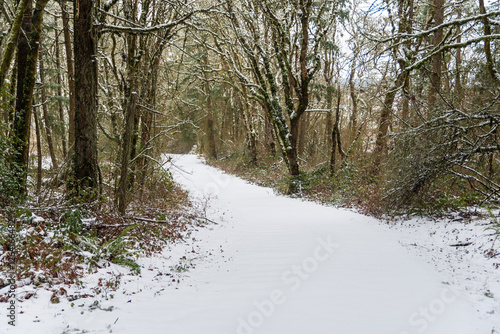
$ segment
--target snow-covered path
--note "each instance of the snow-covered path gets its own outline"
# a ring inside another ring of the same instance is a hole
[[[226,243],[225,253],[232,261],[219,268],[212,268],[203,273],[193,291],[192,300],[183,299],[187,312],[168,325],[176,333],[281,333],[285,334],[322,333],[432,333],[488,333],[475,318],[474,312],[460,292],[443,283],[431,267],[408,255],[397,242],[395,236],[382,229],[371,219],[348,211],[325,207],[313,203],[277,196],[271,190],[255,186],[205,165],[195,156],[179,156],[174,163],[190,174],[174,170],[176,180],[199,197],[210,195],[212,207],[211,216],[217,220],[217,215],[225,213],[227,222],[211,236]]]
[[[351,212],[275,195],[272,190],[253,185],[203,164],[198,157],[192,155],[174,156],[173,177],[199,199],[208,201],[207,217],[219,223],[192,235],[196,240],[197,254],[211,254],[203,259],[193,259],[197,264],[177,286],[168,286],[162,282],[136,281],[137,289],[147,291],[136,295],[117,295],[110,303],[116,308],[111,312],[95,310],[90,317],[68,309],[39,324],[19,319],[22,332],[41,333],[117,333],[232,334],[401,334],[405,333],[466,334],[490,334],[492,329],[478,319],[465,294],[445,283],[431,266],[410,255],[397,242],[396,234],[381,227],[374,219]],[[41,319],[55,313],[53,309],[41,314]],[[47,301],[47,309],[56,308]],[[166,290],[156,293],[161,287]]]

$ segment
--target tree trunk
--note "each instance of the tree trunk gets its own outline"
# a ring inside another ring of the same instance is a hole
[[[132,133],[132,137],[130,147],[130,158],[129,156],[130,161],[134,161],[138,153],[137,150],[137,146],[139,139],[139,130],[140,116],[138,112],[134,111],[134,116]],[[130,169],[130,172],[128,176],[129,179],[128,184],[128,189],[131,190],[133,188],[136,176],[136,168],[137,164],[134,162],[135,167]],[[133,108],[136,109],[136,103],[134,102]]]
[[[24,80],[26,72],[27,62],[28,53],[30,49],[29,44],[29,37],[32,30],[32,11],[33,13],[32,1],[30,0],[25,11],[23,16],[21,30],[22,28],[23,33],[19,35],[17,47],[17,53],[16,66],[17,70],[16,87],[16,98],[15,102],[16,118],[17,116],[17,111],[19,110],[21,101],[23,97],[23,90]]]
[[[44,118],[46,136],[53,169],[58,169],[58,166],[56,157],[54,147],[52,132],[52,125],[50,121],[48,113],[46,88],[45,85],[45,73],[43,57],[43,53],[41,53],[39,59],[39,72],[41,84],[41,100],[43,115],[43,120]]]
[[[326,90],[326,108],[328,111],[326,117],[325,130],[325,134],[327,151],[330,151],[332,147],[333,142],[332,141],[332,131],[334,122],[333,121],[333,100],[335,88],[334,87],[331,83],[328,83]],[[331,82],[331,78],[327,78],[330,80]]]
[[[151,110],[142,109],[141,133],[140,140],[140,148],[145,154],[151,147],[150,139],[152,139],[154,114]],[[156,108],[156,92],[159,62],[160,57],[156,57],[148,77],[145,96],[145,100],[147,104],[154,109]],[[142,192],[145,185],[145,181],[148,174],[149,159],[143,154],[139,159],[138,164],[140,172],[139,177],[139,181],[141,189],[141,198],[142,196]]]
[[[214,111],[212,107],[212,103],[211,90],[209,77],[207,71],[203,71],[204,79],[204,93],[206,97],[206,109],[207,111],[205,124],[205,128],[207,144],[207,149],[206,153],[210,158],[217,159],[216,135],[214,123]],[[208,68],[208,54],[205,54],[204,59],[204,66]],[[205,51],[208,52],[208,50]]]
[[[208,115],[207,116],[206,124],[207,146],[207,153],[210,158],[217,159],[216,140],[215,138],[216,132],[214,128],[214,120],[213,116],[210,114]],[[211,111],[208,112],[211,113]]]
[[[461,76],[462,66],[462,48],[457,48],[456,50],[455,71],[455,75],[454,98],[454,102],[457,103],[461,103],[463,99],[462,80]],[[462,19],[462,15],[461,10],[459,10],[457,19]],[[461,42],[461,36],[459,35],[457,39],[457,43],[460,44]],[[460,34],[462,29],[458,28],[459,29],[458,33]]]
[[[397,92],[401,87],[404,82],[406,74],[402,69],[402,72],[398,74],[397,78],[394,84],[386,94],[384,99],[384,103],[382,107],[382,111],[380,117],[379,126],[373,154],[374,156],[373,171],[373,175],[378,175],[381,163],[384,159],[387,153],[387,138],[388,132],[392,117],[391,116],[394,102]]]
[[[33,113],[33,115],[35,119],[35,123],[36,145],[37,162],[36,185],[36,193],[40,195],[40,191],[42,188],[42,136],[40,132],[40,118],[36,109],[37,108],[34,108]]]
[[[403,121],[402,123],[402,127],[410,123],[410,100],[409,93],[410,77],[411,76],[407,75],[404,83],[402,89],[403,94],[402,98],[401,117]]]
[[[129,155],[127,164],[130,168],[130,163],[136,156],[137,152],[138,130],[140,114],[136,112],[136,102],[139,89],[138,73],[141,56],[144,52],[141,41],[142,37],[134,34],[127,34],[126,39],[127,59],[126,57],[127,71],[126,81],[124,89],[125,101],[124,105],[125,115],[125,129],[124,136],[129,136],[131,141],[126,144],[130,147],[127,150]],[[138,9],[131,0],[123,1],[125,18],[130,22],[135,23]],[[127,190],[131,190],[135,179],[135,170],[131,168],[127,172]],[[125,150],[125,142],[130,139],[122,137],[122,151]],[[127,123],[130,117],[129,113],[132,113],[131,125]],[[120,178],[119,188],[122,181]],[[126,200],[124,203],[126,209]],[[129,130],[128,126],[132,126]]]
[[[68,132],[68,141],[70,146],[68,148],[68,154],[71,154],[72,150],[72,147],[75,143],[75,70],[73,56],[73,52],[72,48],[71,39],[69,27],[69,20],[68,13],[66,10],[66,5],[64,1],[60,3],[61,5],[63,27],[64,43],[66,56],[67,74],[68,85],[69,93],[69,106],[68,115],[69,119]]]
[[[304,158],[305,144],[306,139],[307,121],[307,113],[302,115],[301,120],[299,124],[299,128],[298,149],[298,156],[302,158],[303,159]]]
[[[250,164],[254,166],[257,162],[257,154],[256,137],[256,133],[254,127],[254,122],[250,108],[246,89],[243,87],[243,104],[240,98],[236,97],[239,105],[239,109],[242,111],[244,118],[244,125],[246,129],[246,139],[247,147],[250,153]]]
[[[358,106],[357,95],[356,93],[354,80],[356,65],[356,60],[357,54],[355,54],[351,65],[351,70],[349,78],[349,88],[352,105],[352,111],[349,124],[350,140],[351,142],[354,138],[357,130]]]
[[[272,120],[270,120],[269,114],[267,110],[264,110],[265,116],[264,114],[265,128],[265,145],[268,155],[269,153],[272,157],[276,156],[276,146],[275,141],[274,130],[272,122]],[[267,108],[264,104],[263,107],[265,109]]]
[[[414,7],[413,0],[398,0],[398,7],[399,25],[398,29],[400,33],[412,34],[413,29],[412,25],[414,20]],[[410,88],[410,76],[406,74],[402,89],[402,99],[401,116],[402,120],[400,130],[409,126],[413,123],[410,118],[410,103],[411,99]],[[412,50],[412,42],[408,40],[405,44],[406,50]],[[411,62],[411,60],[407,59],[406,62]],[[398,58],[395,55],[394,58]]]
[[[495,68],[494,59],[492,55],[491,48],[491,43],[489,39],[485,39],[483,43],[484,43],[484,50],[486,58],[486,64],[488,72],[495,86],[500,86],[500,77],[497,72]],[[483,20],[483,25],[484,35],[487,36],[491,35],[491,27],[490,23],[489,18],[485,17]],[[484,0],[479,0],[480,14],[486,14],[486,8],[485,10]]]
[[[290,120],[290,147],[287,147],[286,150],[290,166],[289,167],[291,176],[297,176],[300,174],[299,170],[297,146],[297,142],[300,123],[301,117],[297,117]]]
[[[17,95],[17,78],[18,72],[17,59],[17,55],[16,57],[15,64],[12,70],[11,75],[11,82],[9,90],[10,96],[13,97]],[[15,116],[15,111],[16,99],[12,98],[10,102],[10,107],[9,120],[8,125],[9,123],[9,128],[12,128],[14,122]]]
[[[330,174],[334,176],[336,169],[336,155],[337,149],[343,159],[344,153],[341,146],[341,142],[339,125],[340,121],[340,114],[341,94],[340,87],[338,88],[337,97],[336,113],[335,122],[331,134],[331,139],[332,145],[330,161]]]
[[[119,185],[118,190],[118,211],[123,215],[125,213],[128,202],[127,195],[129,188],[129,166],[133,132],[135,114],[136,112],[136,104],[137,94],[136,92],[132,92],[129,98],[130,100],[127,104],[124,132],[122,138],[122,154]]]
[[[73,168],[74,180],[68,184],[73,195],[90,200],[95,199],[99,189],[98,176],[97,125],[97,68],[95,32],[92,24],[94,0],[80,0],[75,8],[74,29],[75,85],[75,125],[75,134]]]
[[[21,29],[21,26],[23,26],[23,32],[28,33],[29,31],[24,30],[27,26],[27,19],[30,18],[31,12],[31,6],[32,0],[22,0],[18,3],[15,16],[14,21],[8,35],[7,45],[4,52],[2,56],[2,61],[0,67],[0,88],[3,84],[12,60]],[[26,12],[30,12],[29,16],[24,15]],[[21,38],[25,38],[24,36]]]
[[[36,193],[40,195],[42,180],[42,153],[41,140],[40,121],[36,106],[33,111],[35,124],[36,141],[37,155],[37,172]]]
[[[18,50],[18,76],[16,104],[16,112],[13,129],[14,145],[14,149],[16,156],[15,161],[17,169],[17,180],[21,190],[21,197],[26,196],[26,179],[29,160],[29,154],[30,132],[32,111],[33,93],[35,84],[39,45],[41,34],[44,9],[49,0],[38,0],[32,15],[29,6],[26,11],[23,25],[25,36],[29,36],[29,42],[24,38],[20,39],[20,44]]]
[[[441,52],[435,54],[432,58],[432,62],[431,83],[429,99],[429,105],[430,109],[433,109],[436,103],[437,99],[437,94],[440,92],[441,88],[442,56]],[[434,0],[434,26],[438,26],[442,24],[444,20],[444,0]],[[435,31],[433,38],[433,46],[436,47],[440,44],[443,38],[443,29],[441,28]]]
[[[62,82],[61,75],[59,69],[61,68],[60,59],[59,39],[59,35],[56,34],[55,46],[56,50],[55,49],[56,64],[57,72],[56,76],[57,88],[58,101],[57,106],[58,104],[58,111],[61,133],[62,143],[63,155],[65,159],[68,153],[67,152],[67,143],[65,127],[64,111],[61,99],[62,97]]]

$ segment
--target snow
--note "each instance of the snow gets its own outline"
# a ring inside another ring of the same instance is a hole
[[[413,254],[420,257],[427,262],[433,264],[436,270],[444,276],[449,283],[460,287],[469,297],[480,318],[487,322],[499,332],[500,328],[500,318],[498,314],[500,306],[500,259],[485,256],[490,250],[495,249],[498,253],[498,237],[492,235],[493,231],[486,229],[490,219],[478,219],[474,217],[461,217],[457,215],[453,217],[434,221],[428,219],[414,218],[408,221],[391,222],[387,227],[398,232],[399,242]],[[456,247],[452,246],[457,244],[468,245]]]
[[[485,318],[477,312],[478,301],[463,287],[463,277],[451,282],[447,272],[438,272],[425,252],[406,251],[405,247],[416,240],[424,244],[429,239],[424,224],[418,228],[421,233],[411,234],[404,227],[389,226],[377,220],[349,211],[275,195],[271,189],[255,186],[206,165],[195,155],[173,156],[172,172],[176,181],[183,185],[198,202],[205,203],[208,218],[218,223],[192,232],[187,243],[172,245],[159,256],[138,260],[143,268],[140,276],[130,276],[124,268],[112,265],[86,277],[81,287],[67,288],[68,295],[84,294],[100,280],[111,283],[119,278],[121,285],[116,292],[104,284],[101,294],[71,302],[62,297],[59,305],[49,302],[52,293],[43,289],[34,290],[35,296],[18,304],[18,327],[2,326],[6,333],[121,333],[232,334],[310,334],[366,334],[449,333],[460,334],[491,333],[494,325],[500,328],[499,320]],[[0,319],[6,323],[6,306],[0,308]]]
[[[52,161],[50,157],[49,156],[45,156],[43,157],[42,158],[42,169],[44,170],[48,170],[52,169]]]

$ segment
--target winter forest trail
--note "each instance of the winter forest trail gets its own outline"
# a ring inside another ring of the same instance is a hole
[[[170,169],[175,180],[188,190],[194,200],[206,204],[206,216],[215,223],[199,229],[186,238],[186,243],[173,245],[161,255],[141,260],[142,275],[123,275],[122,285],[111,298],[96,300],[85,298],[75,301],[73,305],[65,299],[59,304],[50,304],[50,291],[39,290],[36,297],[20,304],[19,326],[6,328],[8,333],[81,334],[85,333],[152,334],[411,334],[415,333],[442,334],[491,334],[491,328],[478,319],[466,293],[447,284],[431,265],[410,254],[398,242],[398,233],[386,229],[376,220],[350,211],[323,206],[310,202],[275,195],[271,189],[256,186],[204,164],[201,159],[193,155],[171,155]],[[172,279],[171,268],[177,268],[182,280]],[[111,267],[101,269],[105,274],[116,269]],[[91,279],[103,277],[101,272]]]
[[[174,156],[174,164],[184,171],[173,168],[175,179],[198,198],[210,197],[209,217],[217,221],[222,214],[224,220],[211,237],[226,243],[223,254],[231,260],[220,267],[209,270],[210,274],[199,281],[191,300],[183,299],[187,309],[191,304],[192,311],[175,320],[172,333],[276,333],[291,334],[320,333],[359,334],[448,333],[486,333],[463,294],[443,282],[430,266],[411,256],[398,243],[395,235],[381,228],[374,219],[351,212],[275,195],[272,190],[256,186],[203,164],[197,156]]]

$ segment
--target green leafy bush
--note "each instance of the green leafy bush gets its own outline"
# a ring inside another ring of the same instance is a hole
[[[97,264],[100,260],[104,260],[127,266],[133,271],[138,274],[140,273],[140,267],[132,258],[134,252],[130,251],[128,246],[129,242],[127,235],[129,231],[138,226],[134,224],[124,229],[121,234],[117,237],[104,242],[98,238],[88,233],[82,236],[74,233],[75,240],[72,246],[74,249],[82,255],[89,254],[90,265]]]

